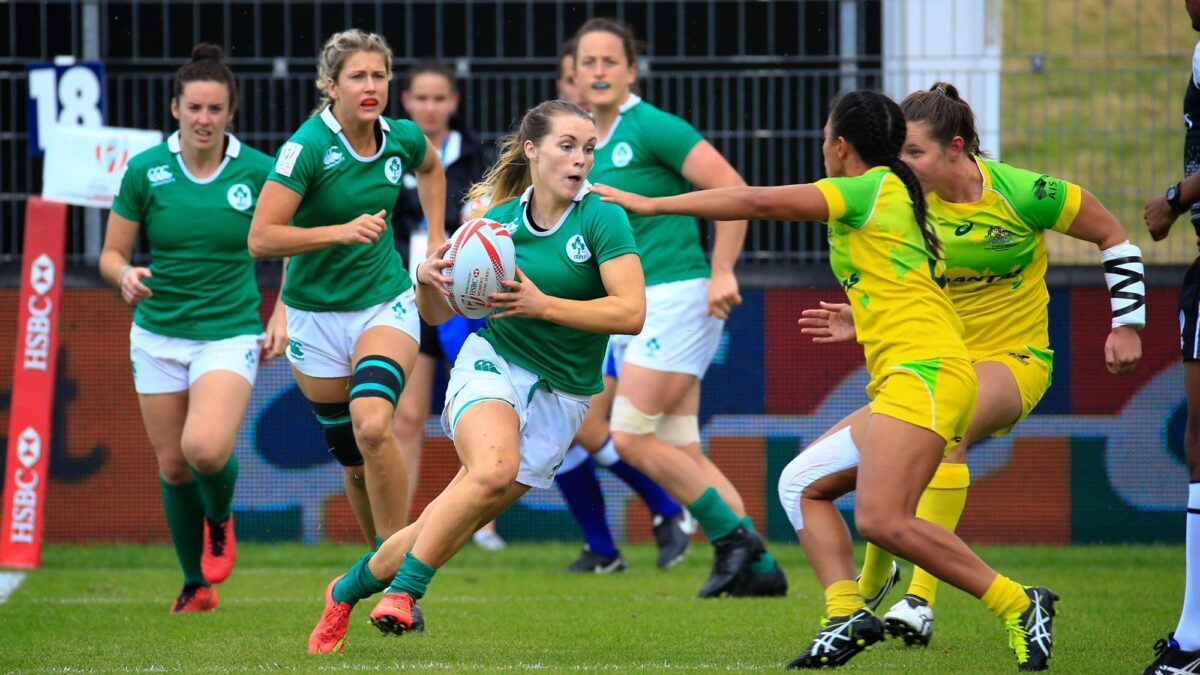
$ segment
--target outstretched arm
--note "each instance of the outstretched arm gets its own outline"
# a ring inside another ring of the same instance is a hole
[[[811,184],[804,184],[770,187],[734,187],[697,191],[669,197],[649,198],[599,184],[593,186],[593,191],[601,195],[605,201],[616,203],[627,210],[644,215],[679,214],[718,220],[736,220],[743,219],[801,221],[811,220],[825,222],[829,217],[828,204],[819,189]]]
[[[734,307],[742,303],[734,268],[742,250],[747,229],[747,220],[719,221],[715,221],[715,233],[711,261],[712,269],[708,292],[708,314],[724,321]],[[680,172],[692,184],[701,189],[745,186],[745,182],[740,175],[710,143],[702,140],[694,146],[687,156]]]

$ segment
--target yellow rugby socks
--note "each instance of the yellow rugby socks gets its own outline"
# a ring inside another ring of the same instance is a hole
[[[966,464],[952,463],[941,463],[921,496],[915,516],[954,531],[965,507],[967,492],[970,482],[970,473]],[[885,585],[890,575],[893,556],[878,546],[868,543],[859,583],[860,593],[865,597],[875,597]],[[923,598],[932,606],[935,602],[938,580],[923,569],[916,567],[907,593]]]
[[[1027,610],[1031,602],[1022,585],[998,573],[996,578],[980,600],[1002,620],[1018,615]]]
[[[850,579],[834,583],[824,590],[826,601],[826,617],[844,617],[850,615],[866,606],[863,596],[859,593],[858,584]]]
[[[938,524],[950,531],[954,531],[965,508],[967,493],[970,482],[970,473],[966,464],[952,463],[941,463],[920,499],[916,513],[917,517]],[[925,599],[931,607],[935,604],[938,579],[919,567],[915,567],[909,587],[908,593]]]

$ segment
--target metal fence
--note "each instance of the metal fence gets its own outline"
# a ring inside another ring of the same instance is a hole
[[[831,95],[848,86],[881,87],[882,9],[886,2],[954,4],[944,0],[868,0],[566,2],[560,0],[409,2],[242,1],[222,0],[108,2],[14,0],[0,7],[0,264],[19,260],[24,197],[40,190],[40,161],[27,155],[24,64],[63,54],[99,53],[107,69],[108,124],[169,130],[169,76],[198,40],[225,44],[244,99],[237,131],[249,144],[273,153],[312,107],[314,58],[326,34],[353,25],[383,32],[395,48],[398,71],[415,58],[434,56],[454,62],[462,74],[463,113],[468,125],[488,140],[506,131],[524,108],[552,95],[558,45],[588,16],[605,15],[626,19],[645,40],[642,86],[649,100],[692,121],[754,185],[815,180],[822,175],[819,132]],[[1172,0],[1079,0],[1050,4],[1021,0],[1004,3],[1001,119],[980,122],[1001,127],[1001,159],[1080,182],[1104,201],[1141,241],[1140,205],[1181,176],[1182,127],[1178,113],[1193,39],[1180,6]],[[751,226],[742,266],[761,283],[795,283],[797,271],[826,258],[822,228],[762,221]],[[1190,233],[1180,226],[1167,242],[1144,247],[1151,262],[1186,262],[1195,254]],[[1093,263],[1095,252],[1064,237],[1049,238],[1057,262]],[[82,215],[72,208],[69,260],[85,263]],[[100,28],[93,46],[84,27],[89,15]],[[392,96],[390,115],[400,115],[397,95]],[[946,72],[929,72],[929,81],[947,78]]]

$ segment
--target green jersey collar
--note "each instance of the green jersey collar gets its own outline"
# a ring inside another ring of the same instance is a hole
[[[358,154],[343,133],[342,126],[332,113],[332,105],[320,112],[320,117],[329,130],[340,139],[348,153],[356,160],[362,162],[373,162],[382,156],[386,147],[386,141],[390,128],[385,117],[381,116],[377,120],[382,130],[382,137],[377,151],[373,156],[365,157]]]
[[[217,179],[231,160],[236,159],[240,153],[241,143],[236,137],[229,133],[225,134],[227,143],[224,159],[213,174],[205,178],[198,178],[191,174],[182,156],[180,138],[180,132],[176,131],[167,140],[168,150],[175,155],[178,164],[185,176],[193,183],[202,185],[211,183]]]
[[[225,132],[226,144],[225,156],[235,159],[239,156],[241,147],[240,140],[236,138],[233,134]],[[177,129],[167,140],[168,148],[171,153],[176,154],[181,154],[180,133]]]
[[[622,119],[623,115],[643,100],[637,95],[631,92],[623,104],[621,104],[618,109],[619,114],[607,136],[595,146],[596,150],[603,148],[614,135]]]
[[[590,191],[591,183],[585,179],[580,189],[573,198],[572,202],[564,211],[555,225],[543,232],[533,226],[528,217],[530,202],[534,189],[531,184],[520,197],[521,211],[521,217],[528,232],[535,236],[542,237],[549,236],[556,232],[567,219],[575,207]]]

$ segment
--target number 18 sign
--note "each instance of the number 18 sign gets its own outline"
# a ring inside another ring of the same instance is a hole
[[[29,153],[38,157],[44,153],[50,131],[56,125],[88,127],[100,127],[104,121],[104,86],[103,65],[97,61],[62,65],[51,63],[27,64],[26,69],[29,97],[28,103]]]

